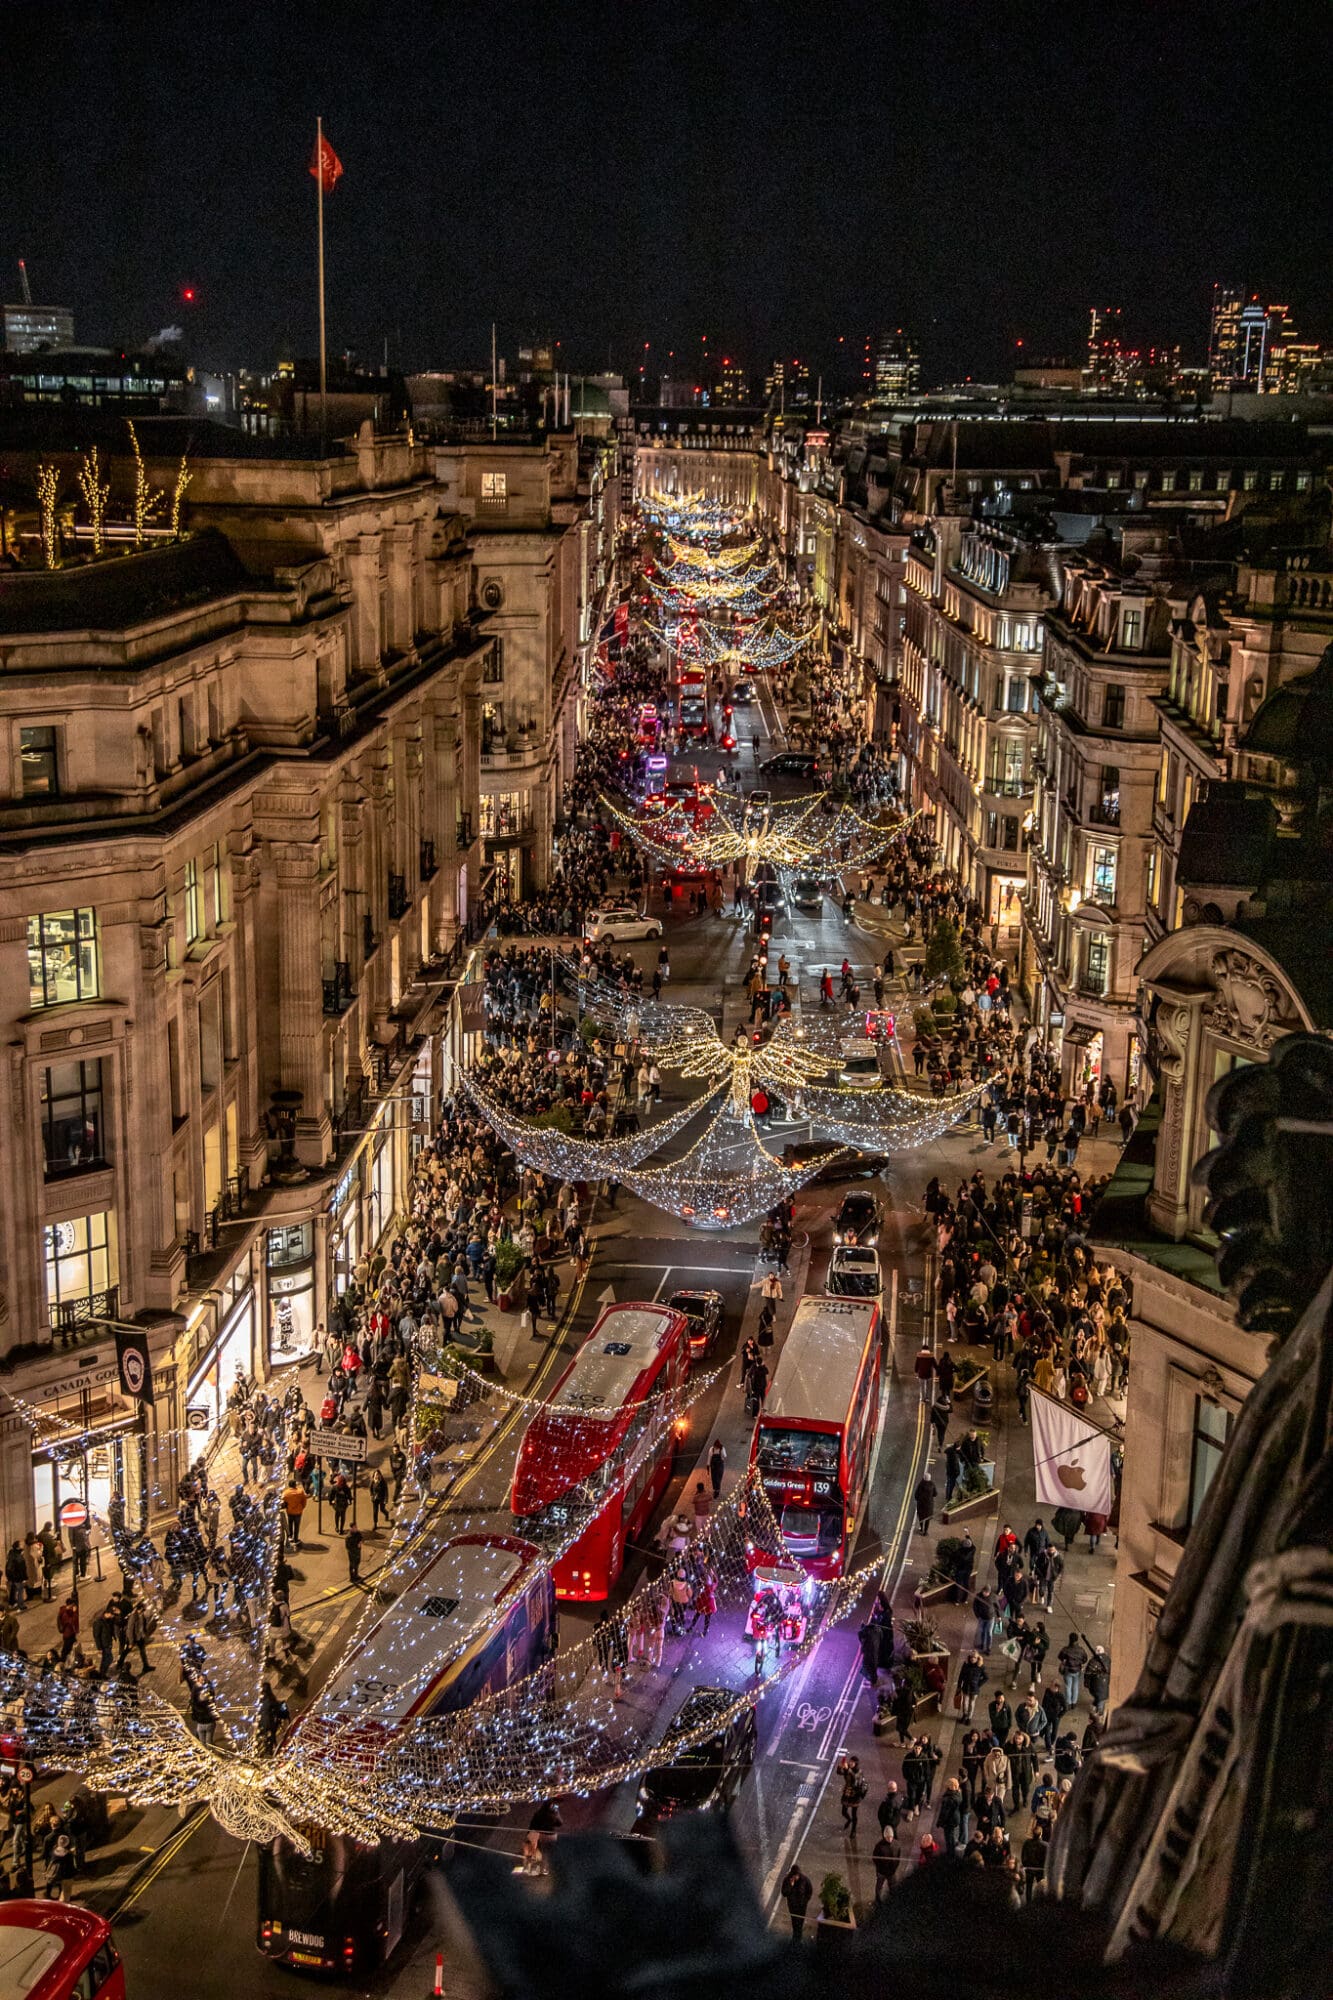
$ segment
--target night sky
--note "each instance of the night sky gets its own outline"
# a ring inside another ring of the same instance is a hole
[[[1333,337],[1329,81],[1333,9],[1261,4],[973,4],[973,0],[671,5],[307,0],[102,0],[97,4],[5,4],[0,91],[0,291],[16,298],[15,257],[26,255],[36,298],[73,307],[80,340],[138,344],[160,327],[183,321],[192,357],[216,365],[261,365],[315,349],[314,184],[306,171],[318,112],[346,170],[326,209],[330,345],[406,367],[480,364],[496,318],[503,352],[531,332],[551,332],[569,368],[636,367],[650,339],[654,378],[667,356],[735,351],[757,370],[779,351],[831,371],[871,330],[900,322],[916,335],[930,379],[1006,371],[1021,337],[1028,357],[1078,350],[1091,301],[1122,304],[1127,335],[1203,354],[1211,281],[1229,277],[1291,305],[1303,335]]]

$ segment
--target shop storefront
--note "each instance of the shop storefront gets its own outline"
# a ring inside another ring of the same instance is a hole
[[[1027,878],[1022,874],[1006,874],[991,870],[988,923],[1006,930],[1012,938],[1017,938],[1022,920],[1022,897]]]
[[[139,1483],[138,1411],[120,1396],[115,1363],[100,1363],[83,1376],[33,1400],[43,1420],[34,1432],[31,1457],[33,1519],[36,1529],[57,1522],[61,1502],[73,1498],[86,1500],[95,1545],[106,1539],[108,1509],[114,1496],[124,1496],[129,1518],[137,1518]]]
[[[361,1218],[361,1191],[364,1155],[357,1153],[335,1186],[330,1202],[329,1252],[334,1295],[339,1298],[352,1281],[353,1273],[362,1249]]]
[[[398,1100],[390,1099],[382,1106],[377,1118],[377,1128],[371,1142],[370,1168],[367,1180],[367,1248],[372,1252],[378,1249],[385,1234],[391,1226],[396,1210],[398,1178],[397,1165],[397,1133],[394,1114]]]
[[[253,1375],[256,1327],[256,1298],[247,1265],[236,1277],[241,1281],[234,1298],[224,1311],[218,1340],[203,1363],[188,1379],[185,1412],[189,1452],[195,1456],[208,1451],[224,1419],[230,1394],[239,1377]]]
[[[442,1033],[429,1036],[418,1053],[413,1066],[410,1097],[409,1172],[413,1170],[420,1154],[429,1142],[434,1126],[435,1067],[440,1058]]]
[[[268,1309],[268,1336],[267,1359],[270,1371],[298,1363],[314,1351],[317,1319],[315,1287],[314,1222],[309,1219],[268,1230],[266,1241],[266,1266]]]

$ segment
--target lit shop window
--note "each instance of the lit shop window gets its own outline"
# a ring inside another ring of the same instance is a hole
[[[107,1310],[105,1302],[112,1283],[112,1260],[109,1211],[88,1216],[72,1218],[48,1226],[43,1230],[48,1311],[53,1326],[89,1317],[96,1311]]]
[[[28,953],[30,973],[30,1005],[36,1009],[99,996],[97,939],[95,911],[87,907],[28,918]]]

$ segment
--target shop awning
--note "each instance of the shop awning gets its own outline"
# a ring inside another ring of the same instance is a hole
[[[1063,1038],[1065,1045],[1085,1046],[1090,1043],[1101,1031],[1095,1024],[1084,1022],[1075,1022],[1065,1028]]]

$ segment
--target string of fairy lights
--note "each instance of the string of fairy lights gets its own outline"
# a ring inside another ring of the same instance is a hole
[[[766,864],[784,871],[828,875],[845,866],[866,866],[878,860],[909,831],[921,811],[887,824],[867,819],[848,803],[825,793],[808,799],[770,804],[760,810],[717,789],[701,787],[696,799],[644,805],[636,811],[627,810],[605,794],[598,795],[601,808],[641,848],[668,865],[677,862],[687,840],[692,859],[718,868],[744,863],[750,870]],[[700,821],[695,810],[700,799],[706,801],[711,811]]]
[[[242,1840],[285,1838],[307,1853],[309,1825],[367,1843],[451,1824],[461,1813],[503,1809],[562,1792],[584,1794],[642,1771],[659,1748],[661,1697],[694,1659],[692,1635],[667,1619],[675,1564],[712,1576],[729,1680],[698,1727],[669,1734],[673,1757],[704,1743],[805,1662],[826,1631],[853,1608],[876,1562],[831,1583],[801,1580],[802,1629],[772,1660],[745,1654],[756,1563],[771,1563],[801,1579],[757,1473],[747,1473],[662,1575],[649,1576],[591,1637],[467,1705],[370,1730],[368,1720],[409,1709],[431,1683],[458,1670],[496,1626],[495,1596],[481,1590],[443,1655],[421,1647],[419,1622],[392,1619],[392,1602],[430,1562],[448,1563],[465,1524],[434,1512],[428,1470],[408,1486],[393,1513],[385,1560],[326,1685],[332,1691],[273,1755],[261,1743],[263,1648],[245,1648],[218,1746],[199,1741],[171,1701],[137,1686],[56,1675],[14,1658],[0,1658],[0,1699],[32,1753],[142,1804],[203,1801],[222,1826]],[[839,1055],[827,1032],[784,1021],[766,1042],[722,1041],[710,1014],[637,998],[561,953],[552,973],[623,1044],[707,1090],[655,1125],[615,1140],[585,1140],[516,1116],[489,1085],[503,1076],[490,1055],[463,1082],[473,1105],[518,1157],[561,1179],[617,1177],[637,1194],[698,1227],[738,1227],[784,1198],[848,1145],[919,1145],[969,1110],[975,1092],[931,1104],[903,1091],[850,1092],[832,1081]],[[703,547],[744,533],[743,515],[701,496],[652,495],[643,512],[669,538],[671,592],[688,603],[712,601],[743,610],[763,576],[758,541],[728,549]],[[414,1355],[407,1433],[427,1467],[446,1402],[486,1411],[473,1430],[485,1440],[540,1409],[548,1422],[585,1425],[614,1413],[525,1396],[479,1374],[457,1355],[423,1347]],[[897,838],[902,830],[834,813],[815,825],[800,852],[802,816],[779,809],[764,823],[775,866],[809,865],[823,842]],[[830,1151],[791,1169],[763,1149],[752,1110],[760,1091],[793,1104],[835,1143]],[[623,1473],[628,1453],[657,1450],[715,1378],[706,1373],[647,1399],[606,1462]],[[594,1489],[572,1486],[549,1511],[518,1526],[536,1547],[534,1578],[540,1587],[602,1502]],[[265,1621],[282,1538],[276,1466],[261,1489]],[[728,634],[694,617],[695,642],[737,660],[748,644],[800,645],[790,634]],[[515,1523],[492,1513],[461,1539],[513,1551]],[[649,1164],[700,1116],[706,1128],[681,1157]],[[373,1633],[382,1687],[356,1666]],[[756,828],[725,817],[717,835],[750,840]],[[25,1421],[50,1429],[50,1415],[10,1398]],[[717,1642],[697,1674],[718,1681]],[[86,1442],[73,1426],[55,1441],[62,1451]]]

